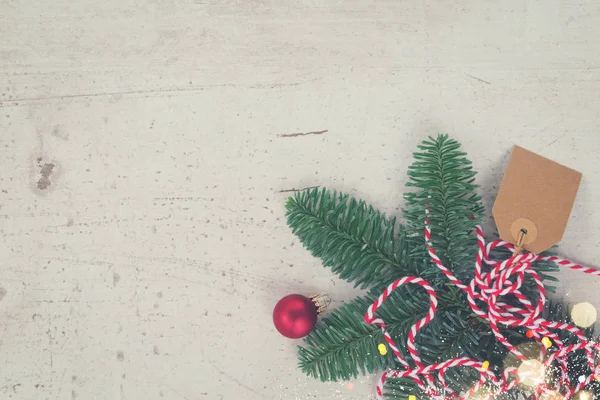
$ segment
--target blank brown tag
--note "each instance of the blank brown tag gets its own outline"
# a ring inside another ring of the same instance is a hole
[[[516,244],[521,232],[524,249],[536,253],[546,250],[560,241],[564,233],[575,199],[580,182],[582,174],[578,172],[520,147],[515,146],[493,208],[493,214],[501,239],[511,243]]]

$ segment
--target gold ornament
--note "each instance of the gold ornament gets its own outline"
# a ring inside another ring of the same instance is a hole
[[[310,298],[313,303],[317,308],[317,314],[321,314],[325,312],[326,311],[329,304],[330,304],[331,300],[327,294],[317,294],[310,297]]]
[[[381,355],[386,355],[387,353],[387,348],[384,343],[380,343],[378,346],[378,349]]]
[[[542,343],[547,349],[551,347],[552,345],[552,344],[551,340],[547,337],[543,337],[541,341]]]

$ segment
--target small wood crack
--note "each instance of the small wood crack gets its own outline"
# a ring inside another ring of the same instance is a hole
[[[491,82],[487,81],[472,75],[468,74],[465,75],[471,78],[486,84],[491,85]]]
[[[321,135],[328,132],[328,130],[323,130],[319,131],[315,131],[300,133],[280,134],[279,133],[278,137],[285,138],[302,136],[311,135]]]
[[[294,192],[302,191],[311,189],[319,187],[319,185],[315,185],[317,186],[311,186],[303,188],[298,189],[292,188],[293,189],[280,190],[279,193]]]

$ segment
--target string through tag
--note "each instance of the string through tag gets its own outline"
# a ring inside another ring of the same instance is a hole
[[[515,248],[512,255],[513,257],[522,253],[524,241],[525,241],[525,237],[528,233],[527,229],[523,228],[522,227],[519,231]],[[515,264],[513,261],[513,265]]]

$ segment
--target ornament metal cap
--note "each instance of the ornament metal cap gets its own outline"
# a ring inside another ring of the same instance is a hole
[[[326,294],[315,294],[310,297],[310,299],[313,303],[317,309],[317,314],[321,314],[325,312],[326,311],[328,306],[331,302],[331,301],[330,297]]]

